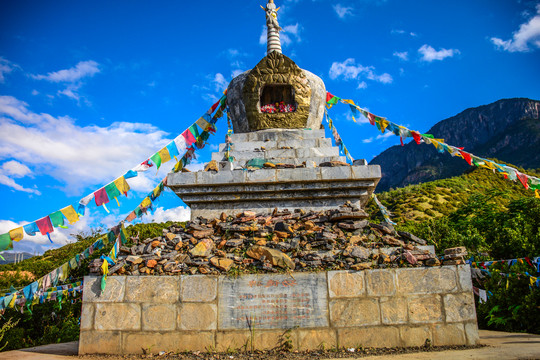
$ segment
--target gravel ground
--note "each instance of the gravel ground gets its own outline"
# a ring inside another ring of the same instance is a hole
[[[448,350],[464,350],[484,347],[482,344],[475,346],[446,346],[430,347],[424,346],[420,347],[400,348],[371,348],[332,350],[310,351],[290,351],[292,352],[273,350],[263,351],[220,353],[191,352],[177,353],[167,353],[140,355],[126,355],[122,356],[110,355],[92,355],[80,356],[79,359],[94,360],[136,360],[140,359],[187,360],[262,360],[260,359],[279,360],[314,359],[360,358],[379,355],[394,355],[424,352],[436,352]]]

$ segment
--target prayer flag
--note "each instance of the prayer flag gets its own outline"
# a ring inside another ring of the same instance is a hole
[[[48,233],[52,233],[54,230],[50,219],[49,216],[47,216],[35,222],[39,230],[42,235],[47,235]]]
[[[122,177],[125,179],[127,179],[132,178],[138,176],[137,172],[134,170],[130,170]]]
[[[195,122],[202,130],[205,130],[208,125],[210,125],[210,124],[207,120],[202,117]]]
[[[330,109],[333,105],[337,104],[338,101],[342,99],[338,97],[333,95],[329,92],[327,92],[326,101],[326,107]]]
[[[167,147],[163,147],[159,152],[160,158],[161,156],[162,164],[167,162],[171,160],[171,155],[170,155]]]
[[[472,165],[472,159],[471,154],[468,153],[461,150],[459,150],[459,151],[462,156],[467,162],[470,165]]]
[[[366,117],[367,117],[371,125],[375,125],[375,115],[372,114],[368,112]]]
[[[23,239],[24,234],[23,231],[23,227],[19,227],[19,228],[14,229],[9,232],[10,237],[12,241],[17,241],[17,242]]]
[[[148,208],[152,204],[150,199],[151,198],[147,197],[141,202],[141,208]]]
[[[127,196],[127,193],[130,189],[130,187],[125,178],[125,176],[122,176],[114,181],[114,183],[119,191],[121,193]]]
[[[166,147],[171,157],[175,157],[179,156],[179,152],[176,143],[173,141],[171,141]]]
[[[156,164],[157,169],[159,169],[161,165],[161,158],[159,152],[157,152],[150,157],[150,158],[154,164]]]
[[[75,211],[74,207],[71,205],[68,206],[60,210],[64,216],[65,216],[69,223],[69,224],[73,224],[79,220],[79,217]]]
[[[68,228],[64,226],[64,217],[61,211],[57,211],[49,215],[51,222],[53,227],[55,227]]]
[[[38,231],[39,233],[39,228],[38,228],[36,223],[34,222],[28,224],[23,226],[23,228],[27,235],[31,236],[35,236]]]
[[[12,250],[13,248],[13,243],[9,234],[10,233],[0,234],[0,251],[8,250]]]
[[[142,172],[146,171],[151,167],[154,165],[150,163],[148,159],[147,160],[143,162],[134,168],[133,170],[137,172]]]
[[[109,199],[106,192],[105,188],[102,188],[94,192],[95,200],[97,206],[101,206],[109,202]]]
[[[521,173],[517,171],[516,172],[517,177],[522,184],[525,188],[526,189],[530,188],[529,187],[528,183],[528,179],[527,175]]]
[[[422,143],[421,142],[421,137],[419,133],[415,131],[410,131],[411,135],[412,134],[414,141],[418,144]]]
[[[190,131],[188,127],[181,135],[185,140],[186,146],[188,146],[188,147],[196,141],[196,139]]]
[[[109,199],[114,199],[121,195],[122,194],[115,184],[115,182],[111,182],[104,187],[106,193]]]
[[[81,204],[85,206],[87,206],[89,203],[94,197],[94,193],[88,195],[79,201],[79,204]]]

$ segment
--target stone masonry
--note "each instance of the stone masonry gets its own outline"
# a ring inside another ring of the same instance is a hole
[[[134,276],[109,276],[105,292],[100,296],[100,277],[85,277],[79,354],[138,354],[148,350],[153,353],[161,351],[225,351],[235,349],[270,349],[278,346],[280,337],[287,331],[294,349],[310,349],[340,347],[378,347],[421,346],[428,340],[434,345],[476,345],[478,334],[469,266],[445,266],[430,268],[407,268],[307,273],[245,275],[236,277],[196,275],[148,277]]]
[[[339,148],[331,146],[331,140],[324,137],[324,130],[273,129],[231,135],[232,147],[230,154],[235,159],[232,164],[227,161],[221,161],[224,157],[225,144],[220,144],[219,152],[212,153],[212,159],[219,162],[219,171],[184,172],[169,174],[167,184],[191,209],[191,219],[198,217],[217,218],[224,212],[227,216],[246,210],[258,212],[272,212],[275,208],[279,210],[300,208],[306,211],[318,211],[336,208],[347,201],[360,208],[367,202],[380,178],[380,167],[367,165],[346,165],[344,157],[339,156]],[[251,169],[246,165],[250,159],[260,159],[277,164],[274,168]],[[323,166],[331,162],[338,163],[343,166]]]

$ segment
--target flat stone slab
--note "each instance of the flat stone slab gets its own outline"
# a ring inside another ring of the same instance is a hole
[[[324,272],[318,274],[294,274],[296,276],[267,274],[261,275],[250,275],[233,279],[225,278],[220,283],[219,295],[220,299],[218,329],[272,329],[276,328],[285,329],[292,328],[296,326],[304,328],[321,327],[328,326],[326,279]]]

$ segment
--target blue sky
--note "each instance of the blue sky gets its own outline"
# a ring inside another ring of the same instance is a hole
[[[166,1],[17,1],[0,2],[0,195],[3,205],[0,211],[0,233],[25,223],[36,220],[78,200],[118,177],[157,151],[196,120],[219,96],[234,75],[254,67],[265,54],[263,1],[216,1],[194,2]],[[426,131],[435,123],[469,108],[512,97],[540,98],[540,3],[536,1],[434,1],[360,0],[354,1],[276,0],[279,11],[283,52],[300,66],[320,76],[332,94],[351,99],[372,112],[415,130]],[[53,232],[54,247],[69,243],[71,233],[89,232],[101,225],[109,227],[127,215],[166,173],[173,163],[166,163],[158,174],[152,171],[129,182],[133,189],[128,199],[121,200],[121,207],[110,204],[111,215],[91,205],[85,217],[71,228]],[[371,159],[385,149],[400,142],[397,137],[382,136],[366,122],[353,123],[344,105],[331,109],[336,126],[353,157]],[[186,219],[189,212],[174,194],[166,192],[158,204],[157,212],[144,220]],[[46,237],[34,236],[15,244],[15,251],[41,252],[51,246]],[[193,169],[199,168],[224,137],[226,121],[218,123],[219,132],[201,153]]]

